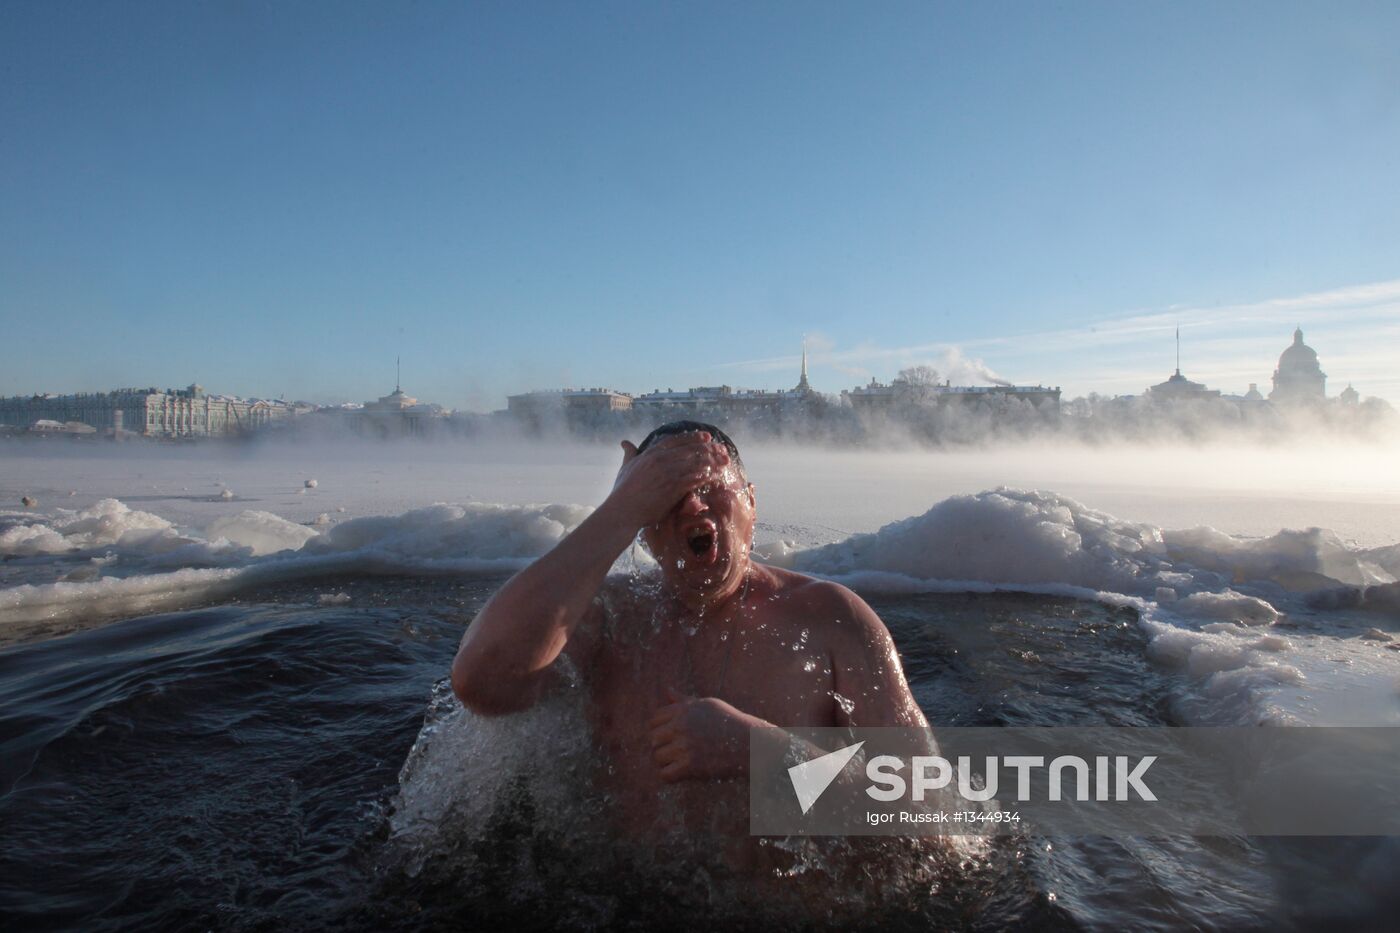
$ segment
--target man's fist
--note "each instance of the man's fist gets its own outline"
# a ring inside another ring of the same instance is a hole
[[[690,779],[717,779],[741,777],[748,772],[748,732],[758,721],[722,700],[712,697],[703,698],[687,697],[668,687],[667,704],[658,709],[650,722],[653,757],[663,781],[672,782]]]

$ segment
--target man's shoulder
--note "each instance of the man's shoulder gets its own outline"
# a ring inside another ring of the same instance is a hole
[[[791,609],[816,622],[819,626],[856,634],[872,628],[884,632],[884,626],[878,616],[860,596],[842,584],[829,580],[814,577],[787,569],[766,567],[767,571],[772,574]]]
[[[794,601],[813,602],[840,603],[859,598],[846,587],[833,581],[811,576],[794,570],[765,566],[764,570],[768,573],[776,588],[786,597]]]

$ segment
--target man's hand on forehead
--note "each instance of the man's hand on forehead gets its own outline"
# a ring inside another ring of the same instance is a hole
[[[641,452],[629,441],[622,441],[624,456],[609,502],[629,523],[641,528],[659,521],[688,493],[704,486],[728,481],[725,475],[731,463],[731,457],[726,447],[704,431],[667,436]]]
[[[706,459],[706,454],[713,455],[718,454],[721,464],[717,467],[711,466],[704,480],[689,488],[696,489],[708,486],[724,486],[738,489],[744,485],[727,446],[708,432],[696,431],[667,436],[649,446],[640,455],[647,456],[664,451],[677,451],[680,455],[668,462],[677,463],[677,468],[683,470],[691,463],[693,458]]]
[[[722,443],[712,438],[708,432],[689,432],[681,434],[667,436],[649,445],[645,451],[640,451],[629,441],[623,441],[624,455],[624,469],[638,458],[646,458],[647,463],[681,472],[691,472],[698,467],[702,471],[707,467],[712,469],[728,464],[730,460],[729,452]]]

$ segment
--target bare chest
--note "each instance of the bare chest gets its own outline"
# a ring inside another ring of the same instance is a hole
[[[600,653],[591,690],[594,723],[600,740],[615,747],[647,742],[651,716],[666,703],[669,689],[691,697],[714,697],[774,725],[786,728],[833,725],[836,707],[831,657],[828,647],[807,628],[760,616],[744,625],[687,626],[674,624],[608,639]]]

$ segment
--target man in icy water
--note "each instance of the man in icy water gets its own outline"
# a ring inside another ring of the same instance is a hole
[[[750,740],[790,744],[787,728],[827,726],[926,726],[925,718],[909,692],[892,639],[879,617],[862,599],[843,586],[752,561],[756,499],[733,441],[714,426],[682,420],[656,429],[639,446],[623,441],[624,461],[607,500],[551,551],[509,580],[486,604],[466,633],[453,665],[452,684],[462,703],[481,715],[497,715],[527,709],[562,679],[555,662],[564,653],[580,672],[618,823],[632,834],[681,829],[716,832],[732,838],[748,833],[747,776]],[[659,565],[659,580],[651,586],[607,572],[639,534]]]

